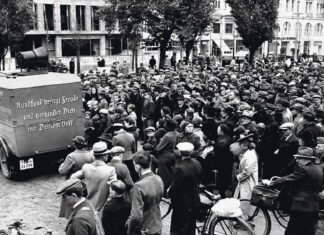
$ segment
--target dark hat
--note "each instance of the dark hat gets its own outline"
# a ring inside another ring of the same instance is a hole
[[[278,99],[277,104],[281,104],[282,106],[286,108],[287,106],[288,108],[290,104],[288,100],[286,99]]]
[[[178,127],[178,122],[171,118],[167,118],[165,121],[165,127],[172,129],[174,129]]]
[[[87,144],[87,143],[86,139],[82,136],[75,136],[73,139],[72,137],[72,141],[76,144],[86,146]]]
[[[100,140],[102,140],[108,142],[112,142],[112,134],[105,132],[104,132],[97,138]]]
[[[290,109],[293,110],[293,109],[297,110],[301,112],[303,112],[304,108],[304,106],[303,105],[299,103],[294,103],[296,104],[292,105]]]
[[[233,113],[235,109],[230,105],[226,105],[224,108],[224,110],[228,113]]]
[[[184,100],[184,96],[179,96],[178,95],[177,100]]]
[[[305,112],[303,116],[304,118],[305,119],[311,122],[315,121],[315,114],[311,112],[307,111],[309,112]]]
[[[83,187],[82,183],[80,179],[69,179],[65,181],[64,181],[61,186],[57,189],[56,194],[64,194],[66,192],[71,192],[75,191],[78,192],[82,191]]]
[[[298,150],[297,154],[293,155],[295,158],[299,158],[311,160],[315,160],[316,158],[316,157],[312,155],[314,155],[314,151],[313,148],[309,147],[299,147]]]

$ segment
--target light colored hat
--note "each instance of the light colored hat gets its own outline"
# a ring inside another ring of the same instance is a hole
[[[253,115],[253,111],[248,110],[244,110],[241,116],[243,117],[247,117],[251,119],[252,119]]]
[[[108,153],[109,153],[109,151],[107,147],[107,144],[104,142],[98,142],[93,145],[93,148],[91,152],[94,156],[99,156],[104,155]]]
[[[121,146],[115,146],[109,150],[110,155],[111,154],[114,154],[125,153],[125,148]]]
[[[314,150],[312,148],[308,147],[299,147],[297,154],[293,155],[296,158],[298,158],[310,160],[315,160],[316,158],[317,157],[313,156],[314,154]]]
[[[108,114],[108,109],[100,109],[99,113],[104,114]]]
[[[191,143],[187,142],[183,142],[178,144],[176,145],[178,146],[176,146],[178,150],[182,153],[191,153],[194,149],[194,145]]]
[[[147,127],[145,130],[145,132],[154,132],[157,130],[153,127]]]
[[[294,124],[289,122],[285,123],[284,123],[278,128],[281,129],[292,129],[294,126]]]

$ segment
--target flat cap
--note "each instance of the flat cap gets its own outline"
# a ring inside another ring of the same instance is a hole
[[[285,123],[284,123],[278,128],[281,129],[292,129],[294,126],[294,124],[289,122]]]
[[[304,106],[303,105],[299,103],[294,103],[296,104],[292,105],[290,109],[293,110],[293,109],[297,110],[301,112],[304,110]]]
[[[155,132],[155,128],[153,127],[148,127],[143,131],[148,132]]]
[[[187,154],[191,153],[194,149],[194,145],[192,143],[186,142],[182,142],[178,144],[176,145],[178,146],[176,146],[178,150],[182,153],[187,153]]]
[[[317,137],[317,144],[324,144],[324,137]]]
[[[125,148],[121,146],[115,146],[111,148],[108,152],[111,154],[115,154],[124,153],[125,152]]]
[[[62,194],[68,191],[81,191],[83,187],[82,183],[80,179],[69,179],[65,181],[64,181],[61,186],[57,189],[56,194]]]

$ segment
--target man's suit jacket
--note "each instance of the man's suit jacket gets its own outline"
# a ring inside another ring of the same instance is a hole
[[[125,131],[119,133],[115,136],[113,137],[112,142],[112,146],[121,146],[125,148],[125,152],[123,155],[123,161],[130,160],[132,160],[132,154],[135,153],[136,149],[136,144],[135,139],[133,135]]]
[[[82,180],[83,179],[86,185],[87,189],[87,194],[88,192],[87,198],[92,204],[96,211],[102,211],[104,205],[109,195],[109,186],[107,183],[108,181],[117,180],[116,170],[113,166],[109,166],[104,162],[96,159],[93,163],[84,165],[81,170],[73,174],[70,178],[77,178]]]
[[[96,230],[96,221],[95,219],[93,209],[92,211],[91,206],[87,200],[86,200],[81,203],[75,208],[73,210],[69,218],[68,219],[67,225],[65,230],[67,235],[97,235]]]
[[[313,164],[309,164],[309,165],[298,167],[296,169],[292,174],[285,176],[273,182],[273,186],[285,184],[291,184],[293,189],[293,196],[291,208],[291,211],[300,212],[317,212],[319,209],[319,192],[322,190],[323,172],[319,166]]]

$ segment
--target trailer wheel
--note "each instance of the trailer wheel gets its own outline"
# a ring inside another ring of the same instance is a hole
[[[8,157],[9,157],[3,146],[0,146],[0,163],[2,172],[4,176],[8,179],[12,179],[13,176],[13,172],[10,168],[10,166],[8,162]]]

